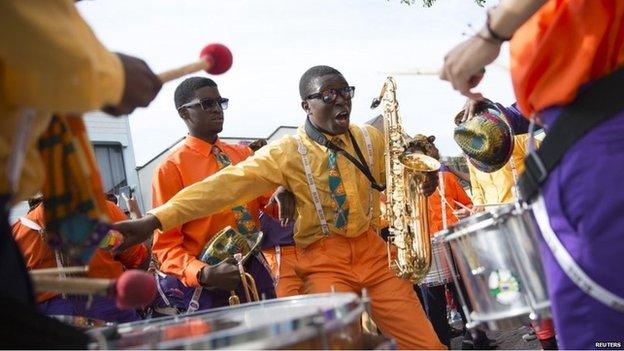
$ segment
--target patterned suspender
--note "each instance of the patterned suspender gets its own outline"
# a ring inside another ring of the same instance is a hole
[[[296,135],[295,138],[298,144],[298,151],[302,160],[307,182],[310,190],[317,215],[318,216],[322,231],[325,236],[328,236],[330,233],[326,218],[323,212],[319,194],[313,177],[309,160],[307,153],[307,149],[304,145],[299,135]],[[372,170],[374,165],[373,156],[373,150],[370,136],[364,127],[360,127],[365,141],[368,157],[370,170]],[[372,189],[369,189],[368,214],[369,221],[371,219],[372,213],[372,198],[373,196]]]
[[[308,153],[307,149],[304,145],[299,135],[296,135],[295,138],[298,144],[298,151],[301,157],[308,184],[312,197],[313,202],[318,216],[322,231],[325,236],[328,236],[330,233],[326,218],[322,209],[320,198],[312,173],[310,163],[306,153]]]

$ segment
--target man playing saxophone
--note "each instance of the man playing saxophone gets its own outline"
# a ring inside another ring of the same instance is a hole
[[[296,201],[295,241],[299,255],[296,272],[303,279],[305,293],[340,292],[359,292],[365,287],[371,299],[372,315],[383,334],[396,339],[399,349],[444,349],[435,334],[408,280],[399,279],[388,266],[385,243],[374,231],[379,215],[379,184],[385,184],[384,140],[382,135],[372,127],[360,127],[350,124],[351,100],[355,92],[340,72],[328,66],[314,66],[304,73],[300,81],[301,105],[307,116],[305,126],[299,128],[296,136],[287,136],[266,146],[250,157],[182,190],[163,205],[150,211],[144,218],[119,224],[115,228],[125,234],[129,244],[158,228],[166,231],[178,225],[252,199],[278,186],[282,186],[294,194]],[[435,174],[422,184],[420,191],[426,195],[431,194],[437,185]],[[227,187],[236,191],[223,191]]]

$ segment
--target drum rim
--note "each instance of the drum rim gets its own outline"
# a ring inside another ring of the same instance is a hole
[[[452,226],[447,229],[452,232],[456,231],[465,227],[469,227],[482,221],[487,218],[501,217],[508,214],[512,212],[516,207],[514,203],[508,203],[496,208],[492,209],[488,211],[479,213],[460,220]]]
[[[63,323],[68,324],[74,326],[78,328],[87,328],[91,329],[103,327],[104,328],[109,327],[116,324],[115,323],[99,319],[88,317],[76,315],[49,315],[49,317],[53,318]],[[79,326],[74,323],[77,320],[82,320],[92,324],[91,326],[87,325],[81,325]]]

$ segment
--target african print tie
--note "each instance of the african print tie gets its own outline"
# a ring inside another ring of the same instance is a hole
[[[232,208],[237,224],[238,231],[242,234],[247,234],[257,232],[257,228],[256,223],[253,218],[244,205],[240,205]],[[213,146],[212,151],[219,166],[219,169],[222,169],[231,164],[231,162],[228,156],[220,150],[217,146]]]
[[[335,222],[334,224],[336,228],[341,228],[346,225],[348,218],[348,207],[347,198],[340,174],[337,163],[337,154],[335,150],[329,149],[328,161],[329,171],[329,186],[333,202],[333,208],[335,215]],[[334,144],[340,146],[344,145],[341,140],[334,140]]]

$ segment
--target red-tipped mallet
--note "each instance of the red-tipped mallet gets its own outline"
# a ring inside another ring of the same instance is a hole
[[[209,73],[215,75],[222,74],[230,69],[233,60],[231,51],[226,46],[216,43],[205,46],[200,53],[200,60],[196,62],[174,69],[163,72],[157,75],[163,84],[164,83],[182,77],[182,76],[204,70]]]
[[[144,307],[150,304],[156,297],[157,293],[156,282],[154,276],[143,271],[137,270],[127,270],[116,280],[96,278],[64,278],[48,276],[31,276],[37,292],[49,291],[77,295],[100,295],[115,299],[117,307],[121,309],[130,309]]]

